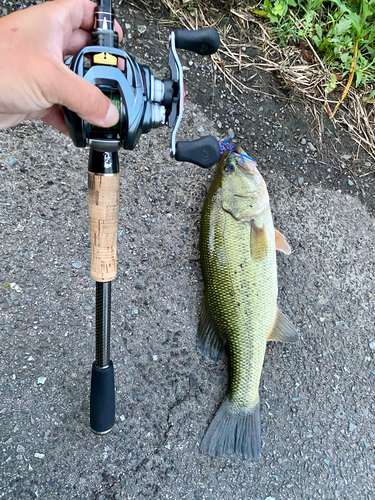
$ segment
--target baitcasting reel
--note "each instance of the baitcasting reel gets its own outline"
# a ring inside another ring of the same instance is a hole
[[[184,97],[183,71],[176,49],[186,49],[202,55],[208,55],[216,52],[220,44],[220,39],[216,30],[209,28],[193,31],[178,30],[171,33],[169,40],[169,66],[171,73],[170,79],[162,80],[155,79],[147,66],[138,64],[132,56],[118,48],[118,36],[114,29],[114,18],[110,1],[101,1],[96,10],[95,28],[92,32],[92,45],[86,47],[66,61],[66,65],[78,75],[100,88],[119,109],[120,119],[117,125],[109,129],[102,129],[91,125],[69,110],[64,108],[66,125],[75,145],[79,147],[89,146],[96,151],[105,152],[115,152],[121,147],[127,150],[133,150],[141,135],[166,124],[172,129],[170,142],[171,154],[176,160],[190,162],[206,168],[216,164],[220,157],[220,148],[217,140],[212,136],[207,136],[194,141],[176,142],[176,135],[183,115]]]

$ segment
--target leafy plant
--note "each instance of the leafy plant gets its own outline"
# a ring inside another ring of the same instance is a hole
[[[332,71],[343,76],[353,72],[355,77],[355,86],[364,85],[375,82],[375,0],[304,0],[297,3],[293,0],[265,0],[262,5],[262,9],[273,25],[272,30],[279,39],[281,44],[297,43],[302,40],[308,40],[315,45],[316,49],[321,55],[323,63]],[[332,79],[327,84],[327,91],[335,90],[337,79],[332,73]]]

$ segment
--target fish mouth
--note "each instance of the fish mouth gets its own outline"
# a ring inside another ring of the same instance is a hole
[[[244,174],[249,175],[253,175],[257,172],[257,168],[256,167],[257,163],[254,161],[248,158],[239,155],[239,157],[237,161],[237,165],[238,167]]]

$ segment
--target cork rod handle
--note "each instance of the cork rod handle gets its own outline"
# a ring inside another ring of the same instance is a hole
[[[117,245],[117,238],[119,214],[119,174],[107,175],[98,175],[88,171],[89,214],[91,241],[91,275],[96,282],[106,282],[111,281],[115,278],[117,271],[117,263],[116,259]]]

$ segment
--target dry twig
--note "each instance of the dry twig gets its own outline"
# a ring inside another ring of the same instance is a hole
[[[336,102],[328,100],[327,84],[331,79],[330,69],[325,67],[317,52],[309,40],[305,40],[311,51],[315,60],[314,64],[306,64],[301,55],[301,50],[297,47],[280,48],[277,44],[273,43],[266,24],[260,21],[253,15],[254,9],[250,8],[247,1],[237,2],[236,7],[231,7],[226,14],[212,7],[207,0],[195,0],[194,18],[182,0],[160,0],[186,29],[195,29],[207,26],[212,26],[219,30],[223,42],[219,52],[212,57],[214,73],[218,70],[222,75],[228,87],[237,89],[241,94],[254,89],[246,85],[234,75],[234,71],[252,67],[277,74],[289,89],[300,95],[312,106],[319,101],[331,120],[337,111],[331,112],[329,104]],[[338,118],[334,119],[345,126],[355,141],[375,159],[375,109],[369,109],[369,104],[366,100],[350,87],[354,72],[354,66],[350,74],[348,83],[336,108],[342,105]],[[261,36],[257,38],[265,56],[259,58],[258,62],[251,61],[249,57],[242,52],[242,47],[253,47],[253,25],[258,26]],[[347,93],[349,96],[348,103],[341,104]],[[357,58],[354,52],[353,61]],[[296,19],[297,25],[300,20]]]

